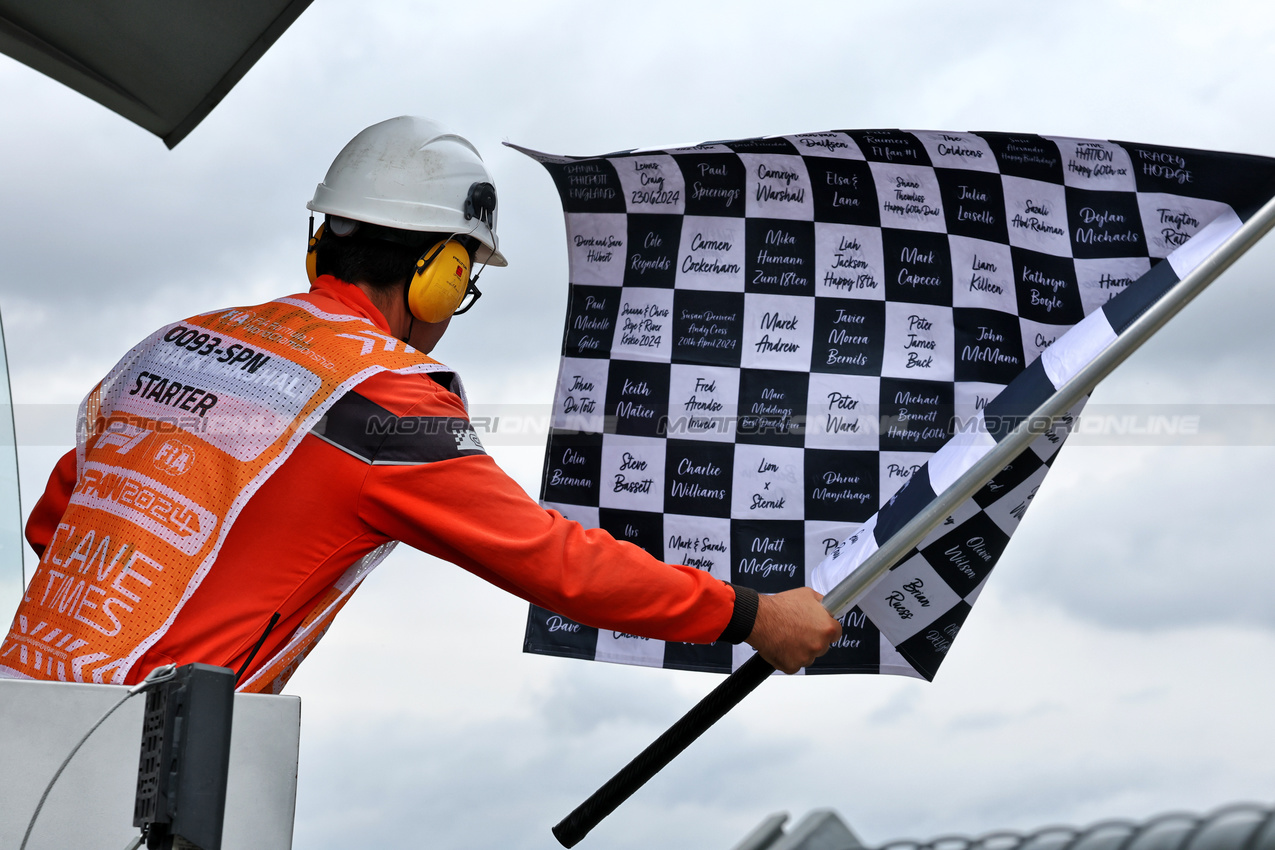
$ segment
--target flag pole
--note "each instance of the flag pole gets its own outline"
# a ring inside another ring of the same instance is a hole
[[[1275,226],[1275,199],[1271,200],[1141,315],[1112,342],[974,464],[823,597],[823,607],[836,617],[841,615],[954,510],[973,495],[1095,387],[1102,380]],[[564,847],[573,847],[601,821],[775,671],[773,667],[756,654],[553,828],[553,834]]]

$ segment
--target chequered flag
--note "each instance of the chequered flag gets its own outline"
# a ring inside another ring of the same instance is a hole
[[[570,291],[562,358],[541,492],[542,504],[590,527],[601,527],[667,561],[692,565],[728,581],[771,593],[807,584],[824,593],[894,533],[1275,194],[1275,159],[1114,142],[1009,134],[846,130],[577,158],[523,151],[545,165],[559,190],[567,221]],[[843,637],[806,672],[888,673],[932,678],[1067,436],[1067,422],[1039,438],[909,554],[843,618]],[[524,646],[530,652],[675,668],[728,671],[748,658],[749,647],[681,645],[593,629],[532,606]]]

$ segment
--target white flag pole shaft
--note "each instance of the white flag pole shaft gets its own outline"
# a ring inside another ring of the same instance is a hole
[[[842,615],[904,556],[960,505],[978,491],[1111,372],[1275,226],[1275,198],[1242,225],[1213,252],[1124,330],[1118,337],[985,454],[824,597],[823,607],[835,616]],[[552,829],[562,846],[572,847],[634,792],[775,671],[756,654]]]
[[[1041,434],[1053,427],[1056,418],[1066,413],[1127,358],[1275,226],[1275,198],[1242,225],[1213,252],[1123,331],[1113,342],[1071,378],[1010,433],[824,596],[823,606],[834,615],[843,614],[899,560],[964,502],[976,493]]]

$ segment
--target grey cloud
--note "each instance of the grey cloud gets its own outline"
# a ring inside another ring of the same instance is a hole
[[[1265,447],[1169,448],[1136,449],[1065,448],[999,566],[994,580],[1004,592],[1030,595],[1042,603],[1062,605],[1071,615],[1115,628],[1168,629],[1237,623],[1275,629],[1275,579],[1268,540],[1271,506],[1268,483],[1275,468],[1275,453]]]
[[[354,846],[401,847],[546,848],[557,846],[549,829],[663,729],[667,721],[628,724],[635,719],[606,696],[601,704],[619,710],[602,728],[594,719],[576,727],[560,710],[588,695],[569,685],[545,702],[531,719],[467,725],[463,734],[406,723],[383,723],[322,742],[320,758],[303,764],[296,846],[327,848]],[[729,847],[752,825],[753,812],[763,810],[773,788],[747,778],[759,774],[778,777],[791,768],[791,757],[784,757],[779,747],[740,733],[737,724],[728,721],[695,746],[694,756],[678,761],[598,829],[590,839],[591,846],[619,848],[671,846]],[[663,714],[685,703],[662,690]]]
[[[620,678],[609,675],[604,683],[580,670],[561,679],[551,695],[540,708],[551,732],[592,733],[605,723],[616,723],[647,727],[658,727],[672,722],[677,716],[670,716],[668,707],[677,703],[675,693],[666,679],[635,671],[636,675]]]
[[[1275,315],[1275,288],[1270,285],[1269,269],[1275,261],[1275,241],[1266,239],[1251,250],[1102,384],[1094,395],[1094,402],[1221,403],[1269,403],[1275,400],[1275,384],[1266,379],[1264,364],[1275,358],[1275,338],[1268,331],[1270,316]]]

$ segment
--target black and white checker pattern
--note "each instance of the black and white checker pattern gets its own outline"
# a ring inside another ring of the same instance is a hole
[[[1275,192],[1275,160],[1102,141],[991,133],[835,131],[577,159],[524,151],[544,164],[561,192],[567,227],[571,287],[563,353],[541,495],[544,506],[642,546],[658,558],[703,568],[720,578],[770,593],[805,584],[826,592],[1098,351]],[[807,672],[881,672],[932,678],[1067,434],[1045,434],[932,534],[846,617],[842,641]],[[527,651],[648,665],[724,671],[746,659],[749,647],[675,645],[589,628],[533,607],[524,644]]]

